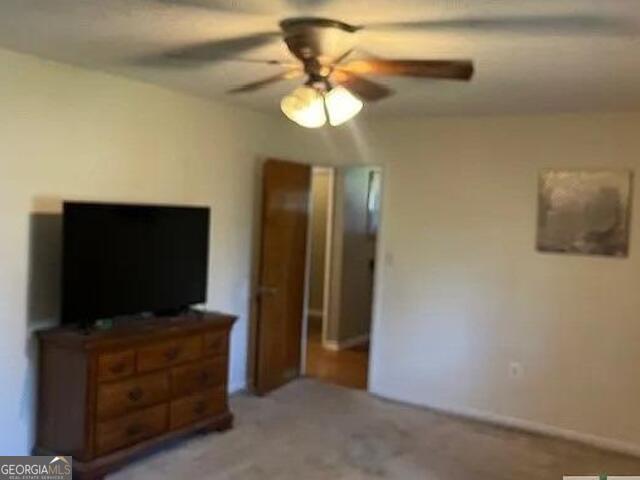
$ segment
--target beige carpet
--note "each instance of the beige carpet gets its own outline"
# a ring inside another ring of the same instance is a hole
[[[309,380],[300,380],[265,398],[242,395],[232,399],[232,408],[236,416],[236,427],[227,433],[200,436],[159,452],[109,477],[110,480],[126,480],[274,479],[309,480],[317,479],[488,480],[558,480],[565,474],[581,475],[596,474],[640,475],[640,460],[597,450],[578,444],[506,430],[376,399],[364,392],[346,389]]]

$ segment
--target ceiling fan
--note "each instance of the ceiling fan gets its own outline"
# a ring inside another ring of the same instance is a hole
[[[401,76],[468,81],[473,75],[473,63],[468,60],[400,60],[368,59],[348,60],[353,48],[334,56],[323,47],[335,43],[344,45],[342,41],[332,42],[336,36],[352,34],[363,28],[332,19],[308,17],[286,19],[280,22],[283,38],[289,50],[297,60],[297,64],[283,64],[287,69],[277,75],[232,89],[229,93],[238,93],[254,91],[279,81],[306,76],[304,84],[282,99],[281,109],[287,117],[302,126],[310,128],[320,127],[328,123],[332,126],[340,125],[357,115],[363,107],[363,101],[370,102],[382,100],[394,93],[388,87],[368,79],[362,75]],[[276,65],[281,62],[269,62]]]
[[[409,59],[351,58],[355,48],[355,33],[366,27],[326,18],[305,16],[285,19],[280,22],[280,31],[259,32],[234,38],[201,43],[163,54],[161,61],[179,64],[223,60],[248,61],[282,66],[284,70],[273,76],[248,83],[229,90],[231,94],[253,92],[281,81],[299,78],[304,79],[303,84],[281,100],[281,108],[285,115],[300,125],[311,128],[319,127],[328,123],[333,126],[340,125],[357,115],[363,107],[363,102],[375,102],[388,97],[394,93],[389,87],[368,78],[372,76],[399,76],[429,79],[470,81],[474,73],[473,61],[466,59],[449,60]],[[625,34],[636,30],[636,25],[630,25],[622,19],[576,13],[569,15],[550,16],[522,15],[416,20],[367,25],[366,29],[456,30],[462,29],[480,32],[507,31],[513,33],[548,32],[552,34],[575,34],[588,33]],[[243,58],[242,53],[267,44],[275,40],[283,40],[294,58],[290,61],[272,60],[255,60]],[[201,0],[156,0],[172,3],[177,1],[186,5],[201,6]],[[151,60],[157,65],[157,57]]]
[[[399,76],[432,79],[470,81],[475,68],[470,60],[422,60],[412,59],[393,60],[372,58],[349,60],[354,48],[339,52],[335,49],[353,42],[349,37],[363,28],[332,19],[312,17],[287,18],[280,22],[281,37],[294,57],[290,62],[267,59],[264,63],[283,66],[284,70],[276,75],[231,89],[227,92],[233,94],[252,92],[284,80],[305,78],[304,83],[282,99],[281,109],[288,118],[300,125],[309,128],[318,128],[328,123],[332,126],[340,125],[357,115],[363,107],[363,102],[373,102],[381,100],[393,94],[392,90],[384,85],[369,79],[364,76]],[[215,59],[205,44],[200,49],[196,47],[169,53],[167,57],[180,60],[198,60]],[[250,44],[254,37],[245,37]]]

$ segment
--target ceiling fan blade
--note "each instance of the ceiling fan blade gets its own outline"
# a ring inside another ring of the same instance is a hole
[[[227,93],[232,94],[252,92],[283,80],[288,80],[300,77],[303,73],[301,69],[296,69],[294,70],[285,71],[273,76],[253,82],[228,90]]]
[[[391,89],[381,84],[372,81],[353,73],[338,68],[333,71],[330,79],[332,83],[341,85],[349,90],[363,100],[367,102],[373,102],[381,100],[393,94]]]
[[[348,57],[353,53],[355,49],[353,47],[342,54],[333,61],[333,64],[336,65],[340,64]]]
[[[307,13],[311,10],[319,9],[336,0],[271,0],[267,1],[261,0],[152,0],[158,3],[166,4],[172,6],[183,6],[210,10],[215,11],[253,15],[269,15],[280,14],[284,11],[303,13]]]
[[[363,60],[355,60],[342,65],[338,68],[357,74],[403,76],[438,79],[462,80],[466,81],[470,80],[473,75],[474,70],[473,63],[467,60],[395,60],[373,59],[367,59]]]
[[[215,0],[214,1],[198,0],[154,0],[156,3],[165,4],[173,7],[176,6],[197,7],[198,8],[222,11],[234,11],[228,6],[223,3],[223,2]]]
[[[144,57],[140,57],[130,60],[134,65],[161,68],[183,68],[190,63],[200,65],[204,62],[173,61],[165,55],[152,55]],[[277,66],[285,68],[294,68],[300,64],[293,61],[284,61],[273,59],[267,59],[247,58],[237,57],[235,58],[223,58],[224,61],[243,63],[258,64]]]
[[[287,68],[293,68],[299,65],[299,62],[289,61],[285,61],[273,59],[244,58],[241,57],[237,58],[231,58],[227,60],[235,62],[248,63],[261,64],[277,66],[281,66]]]
[[[275,39],[281,39],[280,32],[264,32],[245,36],[206,42],[185,47],[162,54],[164,58],[172,60],[188,62],[203,62],[230,59],[245,52],[270,43]]]
[[[626,19],[596,15],[530,15],[519,15],[484,17],[469,16],[458,18],[377,23],[365,26],[368,30],[377,29],[412,29],[429,31],[444,30],[464,30],[488,32],[496,31],[518,33],[543,33],[547,32],[559,34],[582,33],[628,33],[632,31],[637,31],[637,26]]]

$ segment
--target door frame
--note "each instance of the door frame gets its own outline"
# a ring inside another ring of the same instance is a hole
[[[382,272],[383,268],[392,266],[393,260],[392,254],[384,254],[385,226],[385,199],[388,170],[383,164],[355,164],[336,165],[320,163],[309,163],[301,162],[312,168],[326,168],[331,170],[331,185],[330,204],[331,214],[330,225],[327,229],[328,241],[325,262],[325,287],[323,297],[323,343],[326,338],[327,318],[329,308],[333,253],[333,223],[335,219],[335,189],[336,169],[358,166],[371,166],[379,169],[381,174],[380,189],[380,206],[378,235],[375,250],[375,266],[372,293],[372,315],[370,328],[367,391],[371,392],[371,379],[376,367],[374,334],[381,320],[383,279]],[[254,238],[253,262],[250,303],[249,348],[247,362],[247,371],[249,375],[247,386],[251,392],[256,393],[256,374],[258,358],[257,335],[259,316],[256,303],[259,279],[259,270],[262,238],[258,233]],[[309,231],[312,221],[308,225],[306,255],[303,315],[302,319],[300,376],[304,376],[306,372],[308,320],[308,301],[310,278],[310,256],[311,252]],[[256,233],[260,232],[262,203],[262,170],[263,162],[258,163],[258,189],[254,207],[256,218]],[[312,206],[312,197],[308,204],[309,213],[311,217]]]
[[[305,273],[305,284],[304,289],[305,293],[301,342],[301,368],[300,375],[304,376],[306,372],[308,326],[309,320],[309,309],[312,242],[313,214],[313,175],[316,170],[326,170],[329,175],[329,182],[327,200],[327,221],[325,235],[325,254],[323,275],[322,322],[322,343],[324,344],[326,340],[328,319],[331,294],[330,290],[332,265],[334,213],[334,197],[335,173],[336,167],[330,166],[312,164],[312,173],[311,196],[309,203],[309,219],[307,235],[306,260]]]
[[[371,320],[370,324],[367,385],[366,391],[370,391],[370,381],[374,367],[373,357],[374,345],[374,332],[377,328],[382,307],[381,297],[382,269],[393,262],[391,256],[384,255],[383,242],[384,214],[383,210],[387,170],[381,164],[357,164],[333,165],[311,164],[312,170],[318,168],[329,169],[331,173],[330,192],[329,191],[325,265],[324,276],[322,330],[322,343],[326,344],[327,327],[332,297],[333,268],[336,253],[334,240],[335,204],[335,186],[337,169],[355,167],[370,167],[378,169],[380,173],[380,203],[379,222],[374,255],[375,261],[372,290]],[[313,220],[313,196],[309,203],[309,226],[307,242],[305,277],[305,299],[303,311],[303,320],[301,344],[302,359],[300,375],[305,377],[308,342],[307,338],[309,317],[308,312],[309,307],[310,275],[311,236],[310,231]]]

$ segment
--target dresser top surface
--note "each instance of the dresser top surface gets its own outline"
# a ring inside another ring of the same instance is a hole
[[[214,330],[225,330],[231,328],[237,317],[227,314],[216,312],[204,312],[171,317],[158,317],[135,320],[115,326],[110,329],[95,329],[85,330],[77,326],[61,326],[38,331],[37,335],[45,344],[50,343],[79,348],[91,348],[123,343],[154,341],[174,338],[178,336],[193,334]]]

